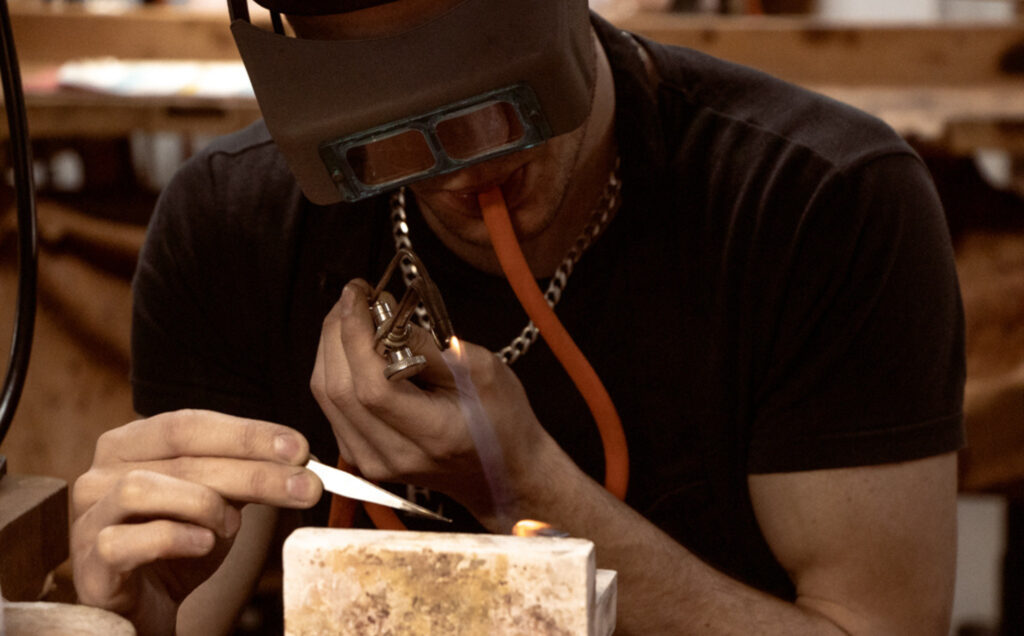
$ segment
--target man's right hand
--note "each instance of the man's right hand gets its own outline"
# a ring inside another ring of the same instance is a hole
[[[92,467],[75,482],[73,493],[72,561],[79,602],[121,613],[134,622],[140,634],[173,634],[177,610],[182,600],[218,568],[231,547],[241,523],[240,506],[251,502],[291,508],[309,508],[317,502],[322,494],[321,483],[303,466],[309,456],[308,442],[295,430],[272,423],[235,417],[215,412],[184,410],[142,419],[104,433],[98,441]]]

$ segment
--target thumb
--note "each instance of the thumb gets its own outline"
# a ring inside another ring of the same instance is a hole
[[[455,389],[455,380],[448,361],[452,358],[450,352],[442,354],[433,336],[429,331],[418,325],[412,325],[408,345],[414,354],[423,356],[428,360],[425,368],[410,380],[426,388]]]

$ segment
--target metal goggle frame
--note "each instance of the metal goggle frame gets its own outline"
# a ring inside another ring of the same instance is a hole
[[[480,162],[538,145],[551,137],[551,132],[534,91],[526,84],[517,84],[444,106],[425,114],[387,123],[381,126],[320,144],[318,152],[345,201],[357,201],[423,179],[455,171]]]

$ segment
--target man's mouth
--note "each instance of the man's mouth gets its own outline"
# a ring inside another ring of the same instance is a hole
[[[526,194],[526,180],[528,164],[524,164],[510,172],[498,175],[493,175],[483,179],[465,182],[460,178],[450,181],[451,186],[441,183],[424,188],[432,199],[443,202],[445,206],[464,215],[479,218],[481,214],[478,199],[479,194],[497,187],[501,189],[510,209],[514,208]]]

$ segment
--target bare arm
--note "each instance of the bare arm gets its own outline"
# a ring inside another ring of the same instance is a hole
[[[753,506],[770,547],[795,583],[800,598],[792,604],[746,586],[714,570],[583,473],[538,423],[514,374],[487,350],[464,343],[465,364],[503,449],[516,516],[540,518],[596,544],[599,565],[620,573],[619,634],[743,633],[772,634],[865,634],[944,633],[949,611],[955,563],[955,459],[953,455],[894,465],[749,477]],[[431,361],[420,382],[429,384],[426,390],[409,382],[388,382],[382,374],[384,363],[373,347],[373,331],[361,285],[350,285],[325,321],[311,387],[334,429],[343,456],[375,479],[409,481],[448,493],[469,508],[491,531],[508,531],[481,486],[485,482],[462,416],[458,393],[437,354],[428,344],[415,348]]]
[[[706,634],[947,634],[955,567],[955,512],[956,476],[954,455],[883,466],[749,477],[755,511],[770,546],[796,585],[798,597],[794,605],[740,584],[708,566],[632,510],[603,492],[599,485],[564,465],[557,449],[534,474],[548,482],[572,480],[571,490],[540,489],[553,497],[529,503],[537,517],[551,519],[570,532],[596,541],[599,566],[617,570],[620,577],[619,634],[701,633]]]
[[[954,591],[956,559],[956,457],[953,453],[917,461],[870,467],[786,474],[753,476],[749,480],[756,515],[772,550],[797,584],[798,606],[822,614],[852,634],[947,634]]]
[[[795,584],[799,595],[796,603],[785,602],[729,578],[703,562],[625,504],[615,499],[571,461],[535,418],[513,373],[490,352],[466,343],[464,363],[503,447],[517,516],[545,519],[573,535],[595,541],[599,565],[617,570],[620,577],[620,634],[865,634],[946,633],[955,564],[955,457],[951,455],[895,465],[750,476],[749,481],[754,509],[770,547]],[[373,347],[373,329],[359,285],[349,286],[327,318],[310,386],[333,426],[343,455],[374,478],[410,480],[453,495],[495,532],[509,531],[479,486],[483,481],[459,406],[459,395],[434,349],[418,347],[432,362],[420,381],[430,383],[427,391],[409,382],[388,382],[382,375],[384,363]]]

